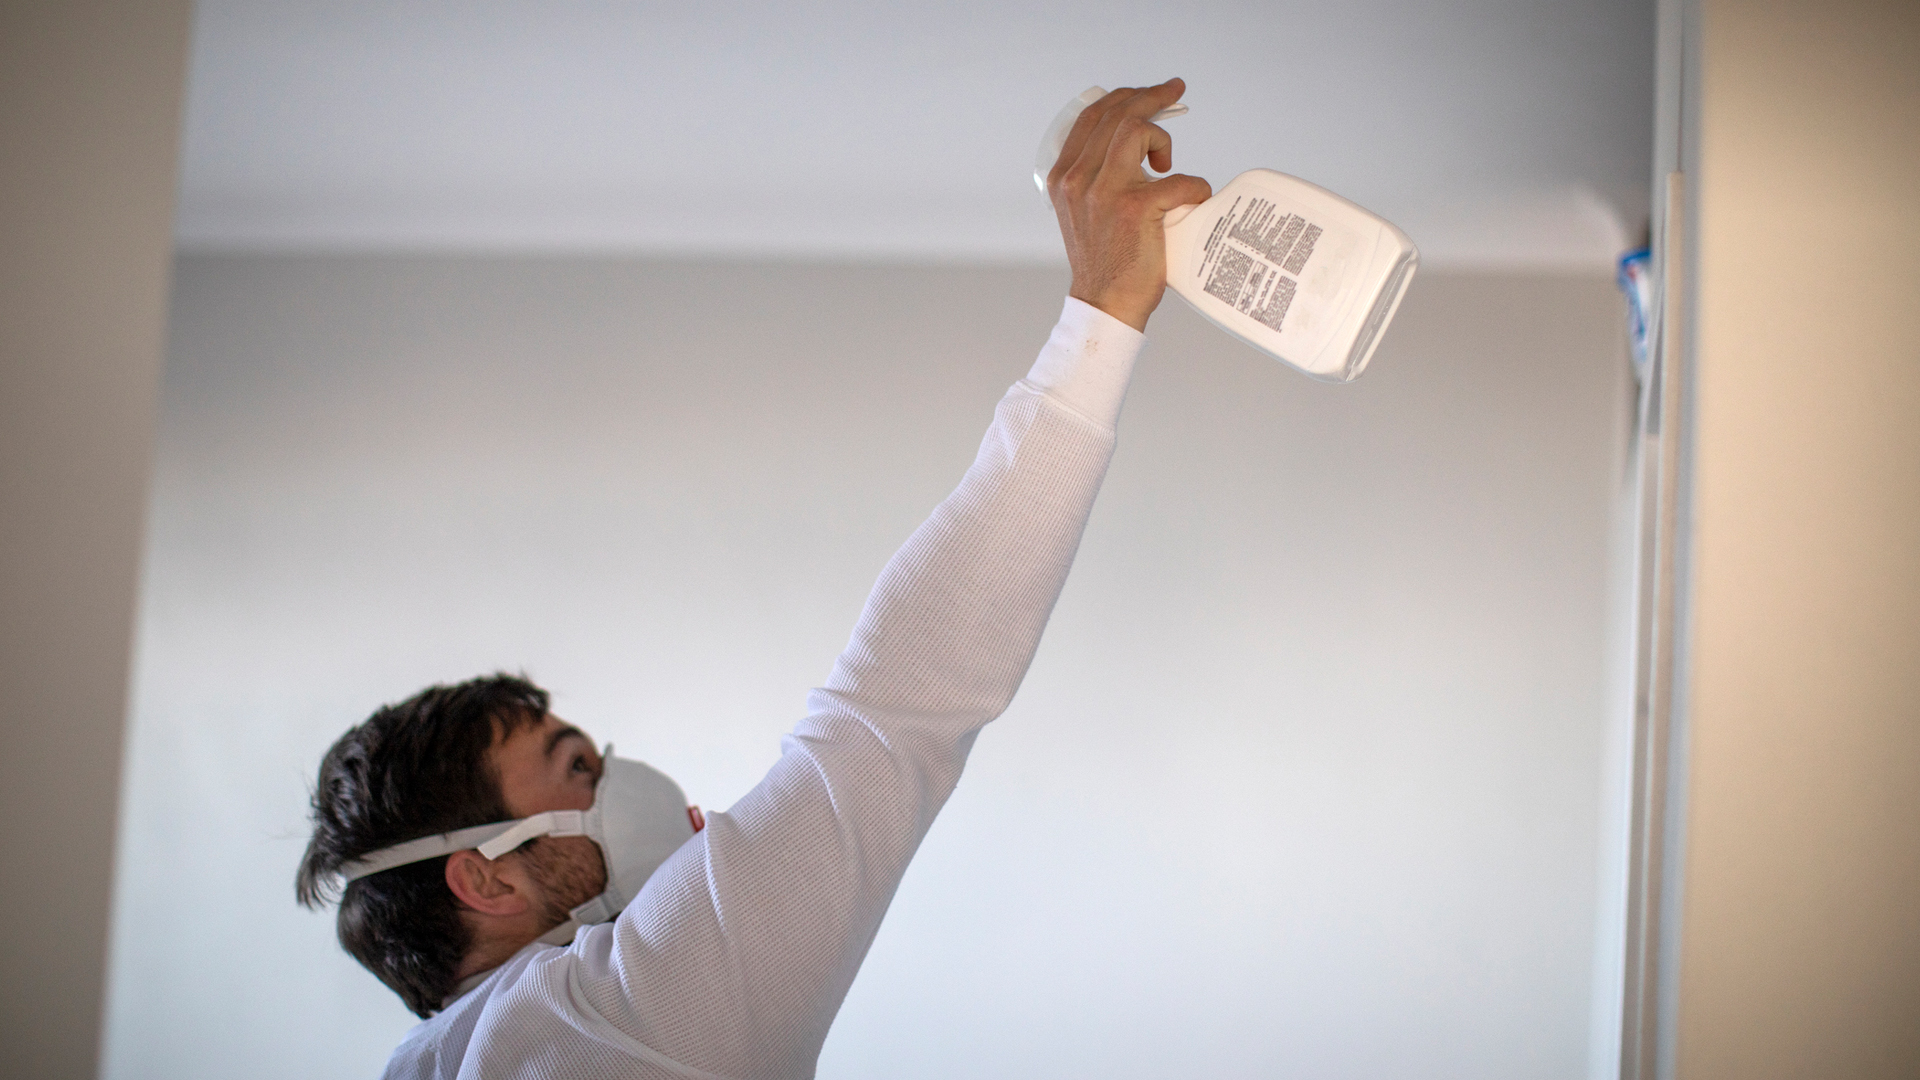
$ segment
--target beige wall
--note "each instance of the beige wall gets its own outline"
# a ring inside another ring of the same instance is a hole
[[[8,911],[0,936],[0,1074],[38,1079],[95,1075],[131,630],[169,274],[176,145],[190,7],[184,0],[126,3],[45,0],[0,5],[0,732],[0,854]]]
[[[1775,3],[1703,0],[1698,25],[1696,473],[1690,702],[1691,750],[1677,1040],[1679,1076],[1693,1078],[1910,1077],[1920,1074],[1920,7],[1909,0]]]

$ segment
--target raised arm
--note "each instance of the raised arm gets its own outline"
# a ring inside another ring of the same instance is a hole
[[[883,570],[847,647],[764,780],[664,865],[611,929],[581,943],[580,995],[622,1035],[678,1065],[731,1078],[810,1076],[819,1050],[913,853],[957,781],[977,732],[1008,706],[1027,669],[1072,560],[1112,450],[1117,417],[1145,322],[1165,284],[1157,242],[1166,208],[1206,198],[1204,181],[1175,177],[1148,184],[1137,168],[1143,156],[1166,168],[1165,134],[1144,120],[1180,95],[1178,82],[1142,91],[1118,91],[1082,115],[1055,171],[1054,195],[1074,270],[1073,293],[1033,369],[1002,398],[972,467]]]

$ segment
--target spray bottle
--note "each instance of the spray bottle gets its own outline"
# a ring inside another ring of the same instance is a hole
[[[1165,217],[1168,286],[1211,322],[1235,337],[1318,380],[1346,382],[1359,376],[1370,360],[1418,265],[1418,251],[1402,230],[1340,196],[1296,177],[1263,168],[1242,173],[1202,204],[1173,208]],[[1033,177],[1044,195],[1047,178],[1079,113],[1107,93],[1096,85],[1069,102],[1056,117],[1041,141]],[[1155,122],[1186,114],[1187,105],[1177,103],[1153,117]]]

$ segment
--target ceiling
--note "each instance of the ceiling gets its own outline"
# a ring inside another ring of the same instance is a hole
[[[1401,224],[1436,265],[1603,268],[1639,230],[1647,208],[1652,116],[1653,0],[1372,0],[1154,4],[996,0],[950,5],[858,2],[701,4],[570,0],[538,4],[497,0],[199,0],[186,119],[178,239],[185,250],[568,251],[912,260],[1046,260],[1060,257],[1050,211],[1028,178],[1038,138],[1057,108],[1080,89],[1186,77],[1192,114],[1170,122],[1177,168],[1223,183],[1247,167],[1274,167],[1331,188]]]

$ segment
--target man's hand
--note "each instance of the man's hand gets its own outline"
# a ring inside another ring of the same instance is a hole
[[[1177,174],[1150,181],[1139,168],[1143,158],[1159,173],[1172,168],[1171,138],[1149,118],[1179,99],[1186,87],[1177,77],[1153,88],[1119,88],[1085,109],[1077,119],[1048,178],[1049,193],[1057,213],[1072,272],[1069,294],[1142,331],[1163,296],[1166,278],[1163,218],[1174,207],[1203,202],[1212,195],[1210,184],[1201,178]]]

